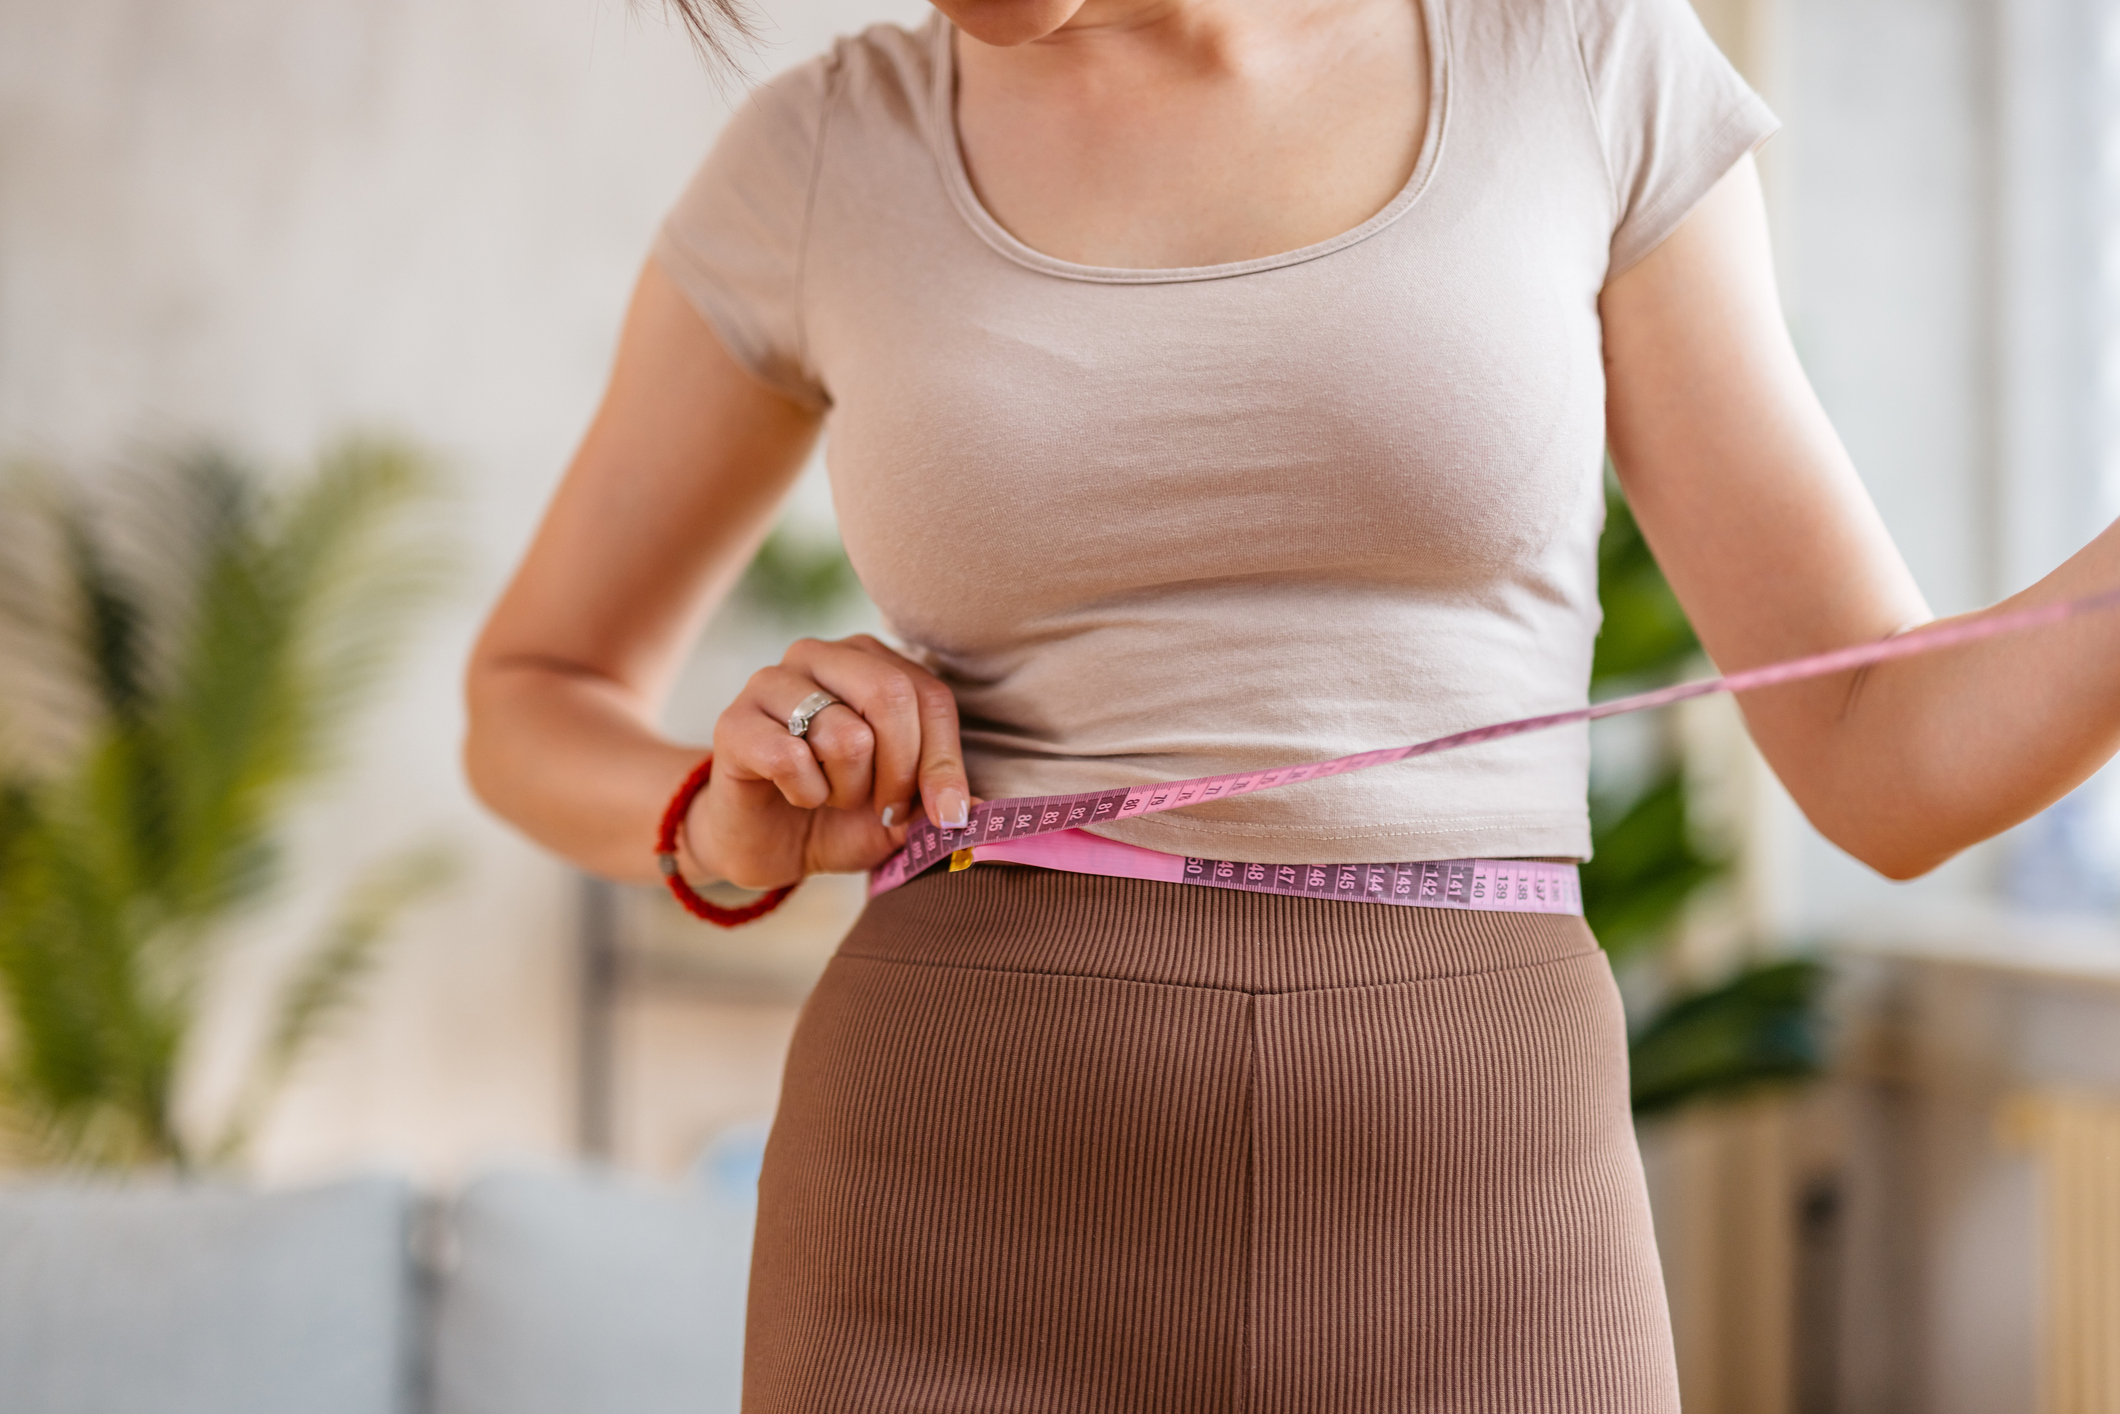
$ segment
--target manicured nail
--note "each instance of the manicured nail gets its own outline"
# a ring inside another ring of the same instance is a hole
[[[963,828],[968,825],[969,801],[965,794],[953,786],[940,792],[937,799],[937,813],[942,828],[951,829]]]
[[[896,805],[885,806],[881,816],[881,823],[884,828],[889,829],[894,825],[898,809]]]

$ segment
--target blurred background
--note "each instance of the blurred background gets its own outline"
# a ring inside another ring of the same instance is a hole
[[[658,893],[589,883],[482,814],[460,781],[458,676],[472,635],[587,421],[650,233],[744,86],[715,79],[654,7],[611,0],[0,0],[0,796],[0,1406],[26,1410],[732,1409],[750,1189],[795,1009],[860,902],[859,880],[814,879],[767,922],[730,934],[695,926]],[[1726,702],[1600,726],[1593,795],[1600,849],[1585,888],[1630,1005],[1637,1098],[1690,1411],[1824,1414],[2120,1411],[2120,786],[2101,778],[2028,825],[1912,885],[1886,884],[1818,839],[1759,765]],[[1763,154],[1788,317],[1808,369],[1935,610],[1951,614],[2022,588],[2120,512],[2120,4],[2110,0],[1697,0],[1707,28],[1787,123]],[[813,466],[745,585],[700,643],[668,725],[698,741],[742,679],[796,636],[876,626],[837,549],[828,490]],[[1601,695],[1708,670],[1618,501],[1606,536]],[[753,79],[873,20],[920,21],[915,0],[770,0]]]

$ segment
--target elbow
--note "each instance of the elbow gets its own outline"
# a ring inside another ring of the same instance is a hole
[[[475,727],[467,729],[460,745],[459,762],[463,777],[474,798],[489,811],[498,813],[496,802],[490,787],[490,774],[484,768],[484,755],[482,744]]]
[[[1896,882],[1908,882],[1930,873],[1954,856],[1956,851],[1916,855],[1892,852],[1854,853],[1857,859],[1887,879]]]
[[[1934,838],[1926,831],[1908,827],[1907,822],[1879,822],[1868,827],[1834,826],[1814,818],[1813,823],[1835,846],[1888,880],[1904,883],[1927,875],[1957,855],[1965,846],[1961,843],[1951,843]]]
[[[1930,741],[1906,741],[1893,753],[1870,752],[1870,758],[1851,764],[1845,759],[1806,760],[1803,768],[1781,776],[1790,795],[1812,826],[1834,846],[1886,879],[1905,883],[1930,874],[1972,847],[1995,836],[2050,802],[2051,796],[2031,803],[2004,797],[1988,783],[1969,782],[1963,772],[1938,767],[1956,758]]]
[[[487,671],[480,660],[474,657],[466,672],[464,686],[465,723],[458,754],[463,777],[474,797],[489,810],[500,813],[494,789],[500,775],[495,767],[494,730],[491,711],[484,690]]]

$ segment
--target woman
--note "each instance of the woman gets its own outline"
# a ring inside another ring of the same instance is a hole
[[[470,776],[493,808],[586,869],[647,879],[658,816],[677,799],[684,873],[766,889],[884,862],[913,818],[960,823],[974,797],[1048,796],[1310,761],[1582,701],[1594,636],[1603,448],[1709,652],[1727,669],[1883,637],[1930,617],[1796,362],[1779,315],[1751,152],[1775,126],[1678,0],[941,0],[923,30],[873,29],[759,89],[671,215],[639,280],[606,400],[471,665]],[[746,1408],[778,1410],[1675,1410],[1667,1317],[1627,1108],[1623,1023],[1606,965],[1578,917],[1273,896],[1033,867],[933,871],[873,899],[803,1012],[766,1165],[749,1318]],[[1767,760],[1823,832],[1886,875],[1909,878],[2055,800],[2115,750],[2120,666],[2102,619],[1751,695],[1743,709]],[[1139,849],[1263,864],[1584,857],[1586,738],[1578,729],[1093,828]],[[655,710],[694,631],[742,567],[827,419],[834,493],[850,557],[903,644],[798,642],[718,719],[705,789],[683,796],[701,753],[655,732]],[[2120,581],[2110,530],[2018,602],[2053,600]]]

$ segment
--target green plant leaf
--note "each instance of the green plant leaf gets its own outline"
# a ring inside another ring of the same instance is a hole
[[[416,456],[384,442],[350,440],[327,451],[313,475],[274,495],[261,475],[224,456],[196,453],[90,486],[24,470],[0,502],[0,544],[26,553],[0,569],[0,672],[12,700],[86,704],[64,731],[12,732],[0,754],[0,1139],[44,1161],[95,1165],[190,1162],[191,1152],[172,1115],[177,1075],[208,968],[230,915],[262,897],[276,880],[281,819],[290,800],[330,764],[334,740],[402,641],[410,616],[444,584],[447,554],[434,517],[411,514],[434,501],[435,481]],[[354,962],[376,943],[366,936],[337,953],[345,987],[320,972],[264,1067],[284,1066],[350,988]]]
[[[1727,870],[1727,862],[1704,853],[1693,840],[1682,773],[1674,768],[1662,774],[1621,811],[1613,815],[1601,809],[1593,812],[1593,857],[1580,868],[1586,920],[1615,961],[1664,941],[1695,891]]]
[[[1637,1115],[1654,1114],[1701,1097],[1814,1076],[1820,1069],[1823,1050],[1819,997],[1827,978],[1824,967],[1812,959],[1794,959],[1753,967],[1718,987],[1681,998],[1660,1011],[1639,1029],[1630,1046],[1633,1104]]]
[[[97,849],[82,848],[65,821],[35,814],[10,848],[4,877],[0,877],[0,997],[5,997],[8,1043],[0,1090],[13,1121],[9,1129],[34,1136],[41,1156],[94,1164],[182,1159],[182,1147],[168,1121],[171,1081],[184,1027],[178,997],[155,975],[140,916],[99,865]]]
[[[1629,800],[1592,800],[1592,858],[1581,868],[1586,920],[1615,962],[1667,942],[1694,893],[1725,871],[1728,862],[1702,849],[1689,818],[1685,783],[1675,750],[1666,748],[1672,763],[1655,773]],[[1592,673],[1593,688],[1670,682],[1698,652],[1697,640],[1617,488],[1608,485],[1605,529],[1599,547],[1602,622]],[[1657,724],[1668,735],[1668,723]]]
[[[378,675],[413,610],[433,596],[445,576],[439,551],[404,532],[405,510],[432,494],[431,478],[408,453],[375,443],[349,442],[325,455],[316,474],[276,507],[260,507],[256,497],[229,489],[229,464],[198,460],[188,469],[202,501],[227,508],[211,526],[180,668],[159,720],[171,769],[170,834],[178,843],[166,884],[171,909],[178,917],[226,907],[260,895],[274,880],[276,860],[269,822],[287,793],[329,765],[327,744]]]
[[[783,526],[774,528],[747,568],[739,588],[746,600],[787,624],[808,625],[824,619],[861,596],[861,585],[839,541],[817,542],[797,536]]]
[[[457,873],[456,857],[441,848],[425,847],[396,855],[367,870],[347,891],[327,928],[295,966],[279,993],[268,1039],[249,1071],[246,1086],[212,1152],[223,1163],[239,1156],[250,1140],[260,1119],[298,1064],[327,1028],[352,1006],[376,966],[390,928],[404,910],[449,882]]]
[[[1599,545],[1599,590],[1604,620],[1595,646],[1591,679],[1595,691],[1623,682],[1671,680],[1700,650],[1696,634],[1656,562],[1623,497],[1614,490],[1607,495],[1606,526]]]

